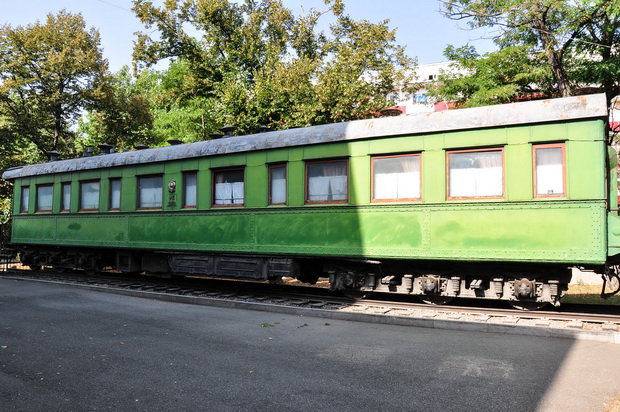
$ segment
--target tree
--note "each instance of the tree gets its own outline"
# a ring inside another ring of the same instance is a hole
[[[101,88],[100,97],[90,112],[79,121],[79,130],[84,137],[79,141],[78,148],[82,149],[86,146],[95,146],[102,143],[112,144],[119,150],[128,150],[140,144],[155,144],[151,131],[153,126],[153,116],[147,94],[139,89],[133,80],[129,67],[125,66],[113,76],[107,77]]]
[[[134,11],[147,28],[155,29],[156,39],[140,33],[133,53],[137,71],[165,58],[177,59],[187,66],[188,72],[185,81],[191,85],[190,96],[203,98],[213,110],[215,123],[234,123],[243,132],[250,132],[260,125],[282,128],[294,125],[307,125],[374,116],[391,103],[386,97],[398,85],[412,91],[411,73],[399,69],[414,68],[414,61],[405,56],[402,48],[394,45],[394,31],[387,29],[387,21],[375,24],[366,21],[356,22],[345,15],[342,0],[326,0],[328,11],[320,12],[314,9],[304,16],[296,17],[278,0],[246,0],[238,3],[226,0],[192,0],[168,1],[161,9],[144,0],[134,0]],[[329,13],[335,21],[331,27],[331,36],[316,30],[318,20]],[[186,29],[189,25],[201,35],[197,38],[189,35]]]
[[[620,77],[619,52],[617,45],[620,38],[620,5],[616,2],[608,0],[455,0],[442,2],[445,16],[454,19],[467,19],[471,27],[492,27],[500,30],[494,39],[501,48],[519,45],[524,46],[534,60],[540,55],[553,75],[559,95],[570,96],[577,86],[599,84],[607,94],[608,103],[619,93],[617,88]]]
[[[465,46],[458,48],[448,46],[444,54],[448,59],[454,61],[450,68],[440,75],[434,87],[429,90],[429,94],[437,100],[454,101],[458,107],[471,107],[506,103],[522,98],[529,98],[542,96],[549,97],[555,92],[553,75],[545,64],[530,54],[526,46],[512,46],[481,57],[472,46]]]
[[[13,27],[7,24],[0,26],[0,117],[4,120],[5,130],[9,130],[11,135],[26,139],[34,145],[43,157],[48,150],[73,151],[74,133],[71,128],[77,121],[83,110],[96,101],[107,69],[107,62],[102,56],[98,31],[94,29],[87,30],[82,17],[63,10],[55,14],[48,14],[45,23],[36,22],[30,25]]]

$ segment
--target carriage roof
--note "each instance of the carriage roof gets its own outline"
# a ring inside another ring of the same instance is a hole
[[[64,160],[12,168],[5,171],[2,177],[9,180],[23,177],[143,164],[193,158],[280,148],[379,138],[509,126],[593,118],[605,118],[607,114],[605,94],[532,101],[474,108],[361,120],[268,132],[257,134],[231,137],[185,144]]]

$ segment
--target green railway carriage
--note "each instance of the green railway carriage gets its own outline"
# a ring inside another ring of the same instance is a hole
[[[615,151],[608,147],[604,126],[607,113],[604,96],[595,95],[332,124],[50,162],[6,170],[2,178],[15,182],[12,241],[25,265],[96,270],[110,266],[124,272],[185,275],[196,274],[265,280],[291,275],[309,283],[328,276],[334,289],[365,291],[377,290],[421,295],[429,301],[440,302],[456,296],[504,299],[522,306],[559,301],[568,284],[572,266],[588,267],[610,278],[616,276],[610,268],[620,251]]]

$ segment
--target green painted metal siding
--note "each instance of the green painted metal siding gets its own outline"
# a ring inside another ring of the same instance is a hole
[[[426,134],[324,144],[209,157],[25,178],[16,180],[13,238],[14,243],[32,243],[129,248],[220,251],[306,255],[356,256],[381,258],[500,260],[581,263],[603,263],[612,245],[620,244],[620,235],[607,236],[606,153],[602,120],[579,121]],[[503,147],[505,188],[503,199],[447,200],[446,157],[450,150]],[[404,153],[421,153],[421,200],[411,203],[371,203],[371,156]],[[326,159],[349,159],[349,203],[341,205],[304,205],[306,160]],[[567,195],[543,199],[534,197],[532,146],[536,143],[565,143]],[[227,167],[243,167],[245,175],[245,199],[243,207],[213,208],[212,203],[212,171]],[[137,176],[163,174],[164,205],[161,211],[137,211]],[[269,163],[285,163],[287,167],[287,206],[268,206],[268,167]],[[79,180],[101,179],[100,213],[79,213]],[[182,209],[183,171],[198,171],[197,207],[194,211]],[[35,213],[36,184],[56,183],[53,214]],[[109,179],[121,177],[121,210],[109,212]],[[60,183],[72,180],[71,213],[60,213]],[[21,185],[30,186],[29,214],[19,214]],[[166,186],[172,178],[178,183],[176,193],[169,193]]]
[[[18,243],[36,243],[60,245],[182,250],[309,255],[359,256],[373,258],[451,259],[602,263],[606,258],[605,208],[602,202],[542,202],[528,205],[519,203],[439,205],[406,205],[350,207],[279,208],[252,210],[236,210],[83,215],[17,216],[14,221],[14,241]]]

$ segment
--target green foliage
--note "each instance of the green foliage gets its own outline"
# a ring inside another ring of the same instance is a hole
[[[445,53],[446,57],[455,61],[450,70],[440,75],[436,87],[430,90],[429,94],[439,100],[455,101],[457,106],[466,107],[489,105],[509,102],[522,97],[527,98],[541,94],[547,96],[553,92],[553,76],[546,66],[535,56],[530,55],[526,47],[522,46],[507,47],[497,52],[480,57],[471,46],[456,48],[449,46]]]
[[[534,64],[544,66],[553,78],[556,93],[565,96],[573,94],[577,88],[588,86],[600,86],[607,94],[608,103],[617,94],[620,76],[619,51],[617,46],[620,41],[620,7],[617,2],[606,0],[500,0],[456,0],[442,2],[445,16],[454,19],[467,19],[471,27],[491,27],[496,31],[495,40],[502,50],[517,46],[522,47]],[[524,77],[530,76],[529,70],[534,70],[535,77],[542,76],[546,86],[550,84],[547,73],[543,73],[534,66],[522,65]],[[515,82],[507,82],[504,92],[510,95],[509,86]],[[504,56],[494,54],[488,58],[499,59]],[[516,93],[520,92],[519,88],[513,88]]]
[[[76,145],[81,152],[87,146],[96,146],[103,143],[113,144],[118,150],[128,150],[140,144],[154,144],[151,132],[153,121],[153,115],[150,109],[150,105],[147,95],[137,87],[132,78],[129,68],[125,65],[114,77],[108,77],[104,87],[102,88],[101,97],[94,108],[84,118],[80,119],[79,131],[83,137]]]
[[[107,64],[101,55],[99,33],[94,29],[86,30],[83,17],[63,10],[55,14],[48,14],[45,23],[37,22],[27,26],[12,27],[7,24],[0,26],[0,112],[2,139],[14,139],[18,147],[24,148],[32,144],[39,152],[38,157],[42,158],[49,149],[73,153],[75,136],[71,128],[77,121],[84,109],[90,107],[97,99],[102,87]]]
[[[160,8],[145,0],[134,0],[134,11],[155,37],[139,34],[134,51],[137,71],[166,58],[178,59],[185,72],[173,89],[185,99],[200,99],[192,102],[196,114],[200,113],[203,126],[211,130],[201,136],[215,131],[216,125],[236,124],[240,133],[252,132],[259,124],[277,128],[324,123],[376,116],[379,111],[392,104],[386,97],[398,85],[403,85],[405,91],[413,91],[411,75],[400,68],[414,68],[414,61],[406,56],[402,48],[394,45],[394,32],[387,27],[387,21],[376,24],[365,21],[354,21],[344,14],[343,1],[327,0],[328,11],[322,12],[312,9],[307,15],[296,17],[278,0],[247,0],[240,2],[221,0],[188,0],[167,2]],[[317,31],[318,20],[328,13],[334,21],[330,35]],[[199,38],[188,34],[187,27],[198,33]],[[210,109],[210,116],[205,116],[203,109]],[[170,110],[179,105],[178,101],[170,106]]]

